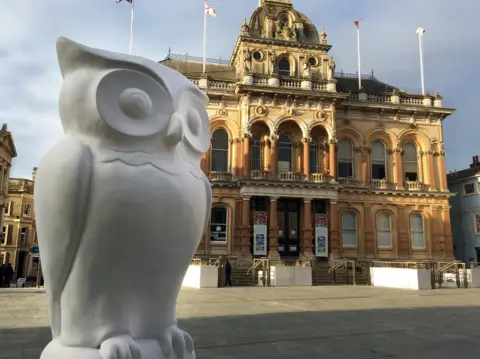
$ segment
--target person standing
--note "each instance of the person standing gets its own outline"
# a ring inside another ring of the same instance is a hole
[[[0,264],[0,288],[4,287],[3,286],[4,278],[4,264]]]
[[[231,265],[229,261],[227,259],[225,267],[225,284],[226,288],[228,286],[232,287],[231,274]]]
[[[5,282],[4,283],[4,287],[9,288],[10,286],[11,281],[13,277],[14,271],[12,266],[9,262],[4,269],[3,272]]]

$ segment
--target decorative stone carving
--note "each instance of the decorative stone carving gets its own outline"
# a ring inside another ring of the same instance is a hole
[[[244,72],[249,74],[252,70],[252,55],[250,50],[249,49],[245,49],[244,52]]]
[[[327,119],[327,115],[323,110],[319,110],[314,113],[314,119],[318,121],[325,121]]]
[[[258,106],[256,106],[254,111],[257,116],[266,116],[268,113],[268,108],[266,106],[260,105]]]
[[[329,76],[328,78],[332,78],[335,77],[335,71],[336,65],[334,60],[333,57],[331,57],[328,62]]]
[[[61,37],[57,42],[58,59],[64,82],[59,99],[60,117],[66,135],[46,154],[38,168],[35,185],[35,208],[39,243],[53,339],[42,352],[41,359],[102,359],[118,358],[146,359],[195,358],[192,338],[176,326],[176,301],[184,276],[204,232],[210,212],[212,196],[209,182],[200,168],[200,161],[210,144],[210,126],[206,107],[208,97],[187,79],[176,71],[150,60],[86,47]]]
[[[295,110],[293,106],[292,106],[285,108],[285,114],[288,116],[295,116]]]
[[[228,111],[224,108],[220,108],[219,110],[218,108],[217,115],[222,116],[226,116],[228,115]]]

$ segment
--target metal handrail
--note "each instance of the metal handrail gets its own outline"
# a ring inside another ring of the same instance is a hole
[[[348,262],[350,262],[350,260],[349,260],[345,258],[346,259],[343,259],[338,262],[331,267],[328,272],[329,274],[336,270],[337,269],[341,266],[347,263]]]
[[[465,264],[464,263],[460,261],[455,260],[445,264],[439,268],[435,271],[435,274],[440,274],[438,273],[444,272],[449,269],[453,267],[457,267],[457,269],[459,265],[461,266],[465,266]],[[441,262],[438,263],[441,264]]]
[[[269,260],[267,259],[269,258],[261,258],[257,259],[254,259],[254,262],[252,266],[248,269],[247,274],[250,274],[252,270],[254,270],[258,268],[259,266]]]

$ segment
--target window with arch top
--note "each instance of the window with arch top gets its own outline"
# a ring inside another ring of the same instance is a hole
[[[286,133],[282,133],[279,135],[278,144],[278,172],[288,172],[292,171],[292,143],[290,135]]]
[[[418,170],[418,163],[417,148],[415,144],[411,142],[406,142],[403,147],[403,155],[404,173],[406,181],[419,181]]]
[[[290,63],[288,59],[284,58],[283,58],[278,61],[278,72],[280,76],[290,76],[291,72],[290,71]]]
[[[338,165],[338,178],[353,178],[353,147],[352,143],[349,139],[343,138],[338,143],[338,155],[337,159]]]
[[[383,142],[379,140],[375,140],[372,144],[372,179],[377,180],[387,179],[387,173],[386,152],[386,148]]]
[[[261,165],[262,161],[261,157],[261,140],[259,135],[254,133],[252,134],[251,145],[251,169],[254,170],[261,170]]]
[[[425,247],[424,224],[424,220],[423,216],[419,213],[411,213],[410,216],[410,230],[411,244],[413,249],[424,249]]]
[[[221,206],[211,208],[210,231],[210,240],[213,242],[227,242],[227,208]]]
[[[228,133],[223,129],[218,129],[214,131],[212,136],[211,157],[211,172],[228,172],[229,139]]]

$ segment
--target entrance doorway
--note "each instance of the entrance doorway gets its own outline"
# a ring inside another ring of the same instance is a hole
[[[279,254],[283,257],[298,257],[300,252],[300,230],[299,232],[300,224],[300,217],[299,213],[300,203],[298,199],[279,199],[278,202],[277,214],[278,232],[278,248]]]
[[[475,247],[476,254],[477,260],[477,262],[480,262],[480,247]]]
[[[20,252],[19,253],[18,262],[16,272],[16,278],[22,278],[24,273],[25,264],[26,256],[27,253],[22,251]]]

